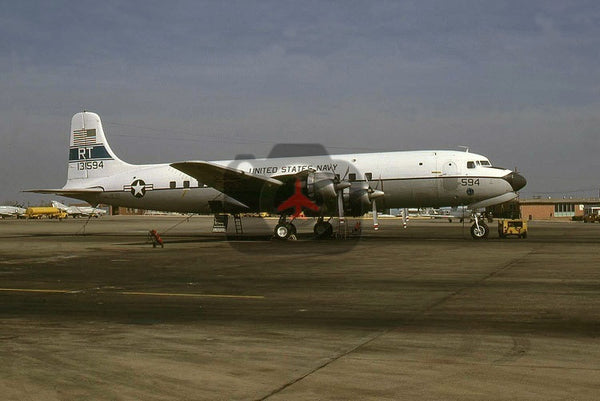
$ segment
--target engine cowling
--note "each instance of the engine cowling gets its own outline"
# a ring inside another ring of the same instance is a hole
[[[383,196],[384,192],[379,190],[373,189],[365,182],[353,182],[349,191],[348,202],[350,210],[350,215],[355,216],[361,216],[372,210],[374,200]]]
[[[348,201],[350,215],[355,216],[361,216],[371,209],[371,202],[368,196],[368,184],[363,182],[353,182],[349,190],[349,194]]]
[[[329,172],[319,171],[315,171],[309,173],[306,177],[306,188],[308,197],[318,204],[326,203],[336,198],[337,194],[336,187],[336,179],[335,174]]]

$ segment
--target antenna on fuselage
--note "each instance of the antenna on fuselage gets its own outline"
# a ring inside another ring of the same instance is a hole
[[[469,149],[470,150],[468,146],[459,145],[458,148],[463,148],[465,151],[465,153],[469,153]]]

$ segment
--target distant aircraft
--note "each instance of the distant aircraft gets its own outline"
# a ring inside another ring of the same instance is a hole
[[[4,218],[11,217],[23,218],[25,217],[26,209],[20,207],[14,206],[0,206],[0,217]]]
[[[318,207],[319,211],[303,208],[306,215],[319,218],[314,228],[316,235],[333,233],[331,223],[324,218],[337,216],[341,222],[346,214],[360,217],[369,210],[373,211],[374,226],[377,227],[377,210],[392,208],[413,208],[467,205],[473,209],[499,204],[517,197],[517,191],[527,184],[522,174],[498,167],[493,167],[486,157],[469,152],[440,150],[391,152],[217,161],[186,161],[162,164],[133,165],[120,160],[111,149],[105,137],[100,118],[97,114],[84,111],[74,115],[71,124],[67,182],[62,188],[29,190],[29,192],[48,193],[84,200],[93,205],[101,203],[134,208],[189,213],[248,213],[257,212],[280,213],[280,219],[274,230],[275,238],[286,239],[295,231],[293,220],[287,221],[291,209],[278,210],[297,190],[299,181],[301,193]],[[474,238],[486,238],[489,232],[489,227],[476,217],[470,232]]]
[[[480,217],[485,212],[485,208],[479,208],[475,210],[467,206],[456,206],[452,207],[442,207],[437,209],[433,209],[433,214],[431,211],[420,216],[427,217],[438,219],[448,219],[450,223],[455,219],[461,222],[466,219],[472,219],[474,214],[476,214]]]
[[[99,217],[107,213],[105,210],[99,208],[84,206],[68,206],[61,203],[57,201],[52,201],[52,206],[64,212],[69,216],[74,218],[91,216],[92,217]]]

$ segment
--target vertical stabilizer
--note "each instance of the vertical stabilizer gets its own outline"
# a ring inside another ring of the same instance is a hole
[[[57,201],[53,200],[52,202],[51,200],[52,207],[56,208],[60,210],[65,211],[67,210],[67,206]]]
[[[97,178],[106,177],[124,171],[124,168],[130,167],[131,165],[120,160],[114,153],[110,147],[105,137],[100,118],[97,114],[85,111],[74,115],[72,119],[71,125],[69,149],[68,178],[66,187],[86,187],[85,180],[89,180]]]

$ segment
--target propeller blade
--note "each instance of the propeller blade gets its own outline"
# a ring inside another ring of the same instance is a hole
[[[384,192],[378,189],[375,189],[372,187],[366,174],[365,175],[365,180],[367,184],[368,197],[372,204],[373,210],[372,208],[374,230],[378,230],[379,228],[377,213],[376,199],[380,197],[384,196]],[[376,188],[380,187],[379,186],[379,180],[376,185]]]
[[[348,164],[345,172],[343,176],[340,181],[345,181],[348,175],[350,166]]]
[[[343,190],[338,190],[338,209],[339,221],[340,223],[344,223],[344,213],[343,194]]]
[[[406,208],[405,207],[402,211],[402,216],[403,228],[405,229],[407,228],[408,214],[408,209]]]
[[[376,201],[375,198],[372,202],[373,209],[372,210],[373,218],[373,222],[374,230],[378,230],[379,228],[378,220],[377,215],[377,210]]]
[[[383,187],[381,177],[381,175],[380,175],[378,180],[376,181],[376,185],[374,189],[377,190],[379,190],[380,184],[380,182],[382,187]]]

